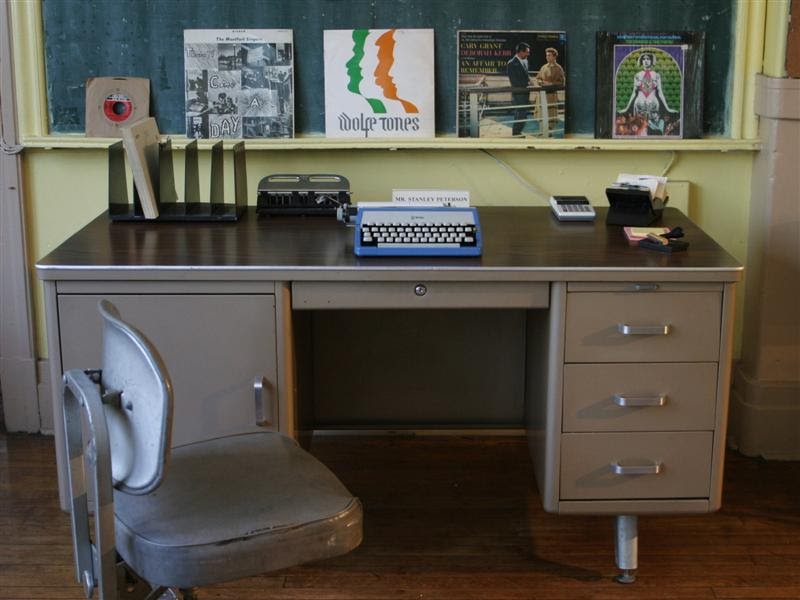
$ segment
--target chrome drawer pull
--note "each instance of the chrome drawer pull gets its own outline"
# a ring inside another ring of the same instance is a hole
[[[654,291],[659,289],[659,283],[637,283],[632,285],[633,291]]]
[[[659,325],[651,325],[637,326],[621,323],[617,325],[619,333],[626,335],[668,335],[671,327],[669,324]]]
[[[641,465],[623,465],[619,463],[612,463],[611,465],[612,469],[615,474],[624,476],[629,475],[640,475],[657,474],[661,473],[663,466],[661,462],[654,462],[656,463]]]
[[[254,390],[255,412],[255,424],[260,427],[268,428],[274,426],[274,407],[271,400],[268,396],[268,382],[266,377],[255,377],[253,385]]]
[[[627,396],[619,394],[614,394],[614,403],[621,407],[657,407],[664,406],[667,402],[667,395],[645,396]]]

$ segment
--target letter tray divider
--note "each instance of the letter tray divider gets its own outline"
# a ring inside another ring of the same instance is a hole
[[[233,146],[234,176],[234,202],[226,202],[224,181],[225,153],[222,139],[212,146],[209,186],[209,202],[202,202],[200,197],[199,154],[197,140],[193,140],[186,145],[184,152],[185,167],[184,174],[184,202],[179,201],[175,183],[172,142],[169,138],[159,145],[159,180],[156,185],[159,216],[150,222],[201,221],[236,221],[244,213],[247,203],[247,184],[245,145],[242,141]],[[116,221],[145,221],[138,194],[134,185],[133,204],[129,202],[127,183],[127,171],[123,143],[119,141],[109,146],[108,151],[109,160],[108,165],[109,172],[108,187],[109,219]]]

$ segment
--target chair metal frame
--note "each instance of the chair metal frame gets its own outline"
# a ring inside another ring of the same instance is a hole
[[[64,373],[62,385],[64,436],[69,464],[68,475],[72,537],[77,580],[82,584],[87,598],[91,598],[94,588],[98,588],[100,600],[113,600],[117,598],[120,564],[117,558],[115,542],[115,519],[113,491],[115,487],[130,494],[146,494],[158,487],[163,479],[169,455],[173,406],[172,388],[168,373],[158,352],[140,332],[120,319],[118,311],[109,301],[101,301],[98,306],[106,328],[113,328],[136,346],[145,362],[160,384],[159,394],[165,413],[160,434],[160,446],[152,475],[142,484],[133,486],[123,478],[115,481],[112,460],[112,450],[107,411],[131,411],[135,408],[127,399],[123,400],[123,391],[105,388],[102,369],[81,370],[74,369]],[[166,589],[159,587],[147,594],[147,599],[160,597]],[[94,537],[91,536],[90,505],[94,508]],[[131,450],[123,445],[115,448],[117,457]],[[89,474],[87,486],[86,470]]]

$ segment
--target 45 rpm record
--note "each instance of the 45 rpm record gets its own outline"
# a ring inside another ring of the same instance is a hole
[[[120,137],[119,128],[129,126],[149,116],[149,106],[150,84],[149,79],[128,77],[97,77],[86,80],[86,137]]]
[[[103,104],[103,114],[110,120],[118,123],[127,121],[134,114],[134,104],[131,98],[122,93],[112,93],[107,96]]]

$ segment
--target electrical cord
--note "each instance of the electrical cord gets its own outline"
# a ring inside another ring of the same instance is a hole
[[[25,148],[21,145],[8,145],[4,139],[0,138],[0,151],[4,154],[9,155],[13,155],[18,154]]]
[[[663,169],[660,176],[665,177],[677,159],[677,155],[676,151],[671,151],[671,155],[669,160]]]
[[[0,116],[0,152],[7,155],[13,155],[18,154],[25,148],[21,145],[11,144],[6,143],[2,122],[2,119]],[[2,106],[0,103],[0,115],[2,111]]]
[[[514,177],[523,187],[535,195],[541,198],[546,202],[549,202],[550,194],[545,193],[543,190],[525,180],[516,170],[504,161],[485,149],[481,149],[481,151],[489,156]]]
[[[336,214],[337,220],[343,223],[347,227],[353,228],[356,224],[353,218],[357,213],[358,211],[357,207],[346,203],[342,203],[337,207]]]
[[[348,204],[342,202],[335,196],[327,194],[320,194],[315,198],[315,202],[320,205],[327,201],[332,203],[338,206],[342,206]]]

